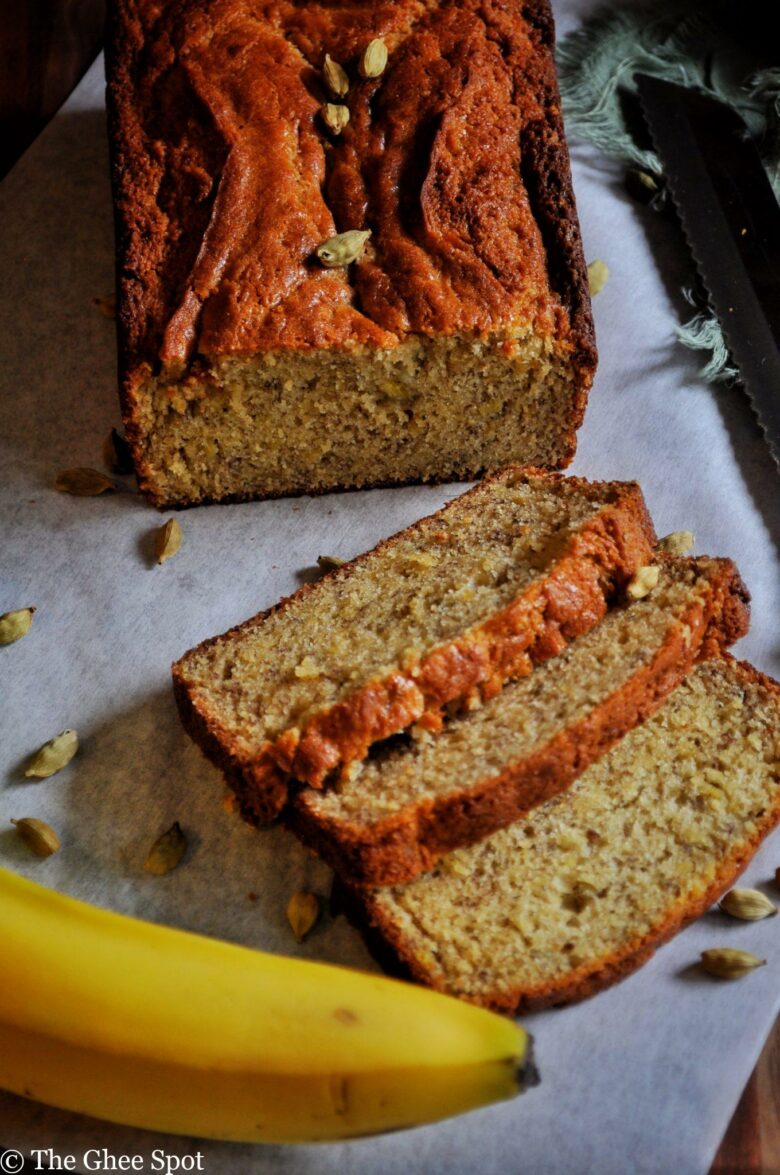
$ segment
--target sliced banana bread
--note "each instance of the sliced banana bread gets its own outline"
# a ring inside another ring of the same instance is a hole
[[[356,775],[324,793],[306,789],[293,800],[287,821],[305,843],[315,848],[344,878],[364,884],[387,885],[407,881],[431,867],[444,852],[478,841],[560,791],[631,728],[650,714],[683,678],[702,651],[723,648],[747,632],[747,592],[732,562],[721,559],[661,559],[659,582],[647,597],[614,607],[602,623],[523,679],[512,683],[470,715],[450,721],[439,735],[408,740],[367,760]]]
[[[610,600],[652,555],[654,533],[639,488],[633,483],[595,483],[511,467],[485,480],[452,503],[241,626],[190,651],[173,666],[174,689],[185,726],[204,751],[223,768],[248,818],[261,821],[277,815],[286,800],[290,777],[320,787],[334,769],[363,759],[371,745],[417,723],[436,730],[445,704],[489,697],[601,621]]]
[[[587,997],[635,969],[685,924],[702,914],[742,871],[764,837],[780,820],[780,686],[744,663],[720,656],[697,666],[652,718],[632,731],[567,790],[479,844],[444,856],[435,870],[406,885],[379,890],[346,888],[347,913],[364,924],[369,941],[423,983],[485,1006],[508,1011],[537,1008]]]

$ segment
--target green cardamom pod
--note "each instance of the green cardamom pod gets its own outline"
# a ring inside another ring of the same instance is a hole
[[[350,116],[350,112],[348,107],[340,104],[327,103],[322,107],[321,116],[325,125],[333,134],[338,135],[345,129],[349,122]]]
[[[177,553],[182,543],[182,531],[179,523],[175,518],[168,520],[155,534],[155,554],[158,565],[163,563]]]
[[[36,856],[45,858],[57,852],[61,846],[60,838],[54,829],[42,820],[27,817],[11,821],[21,839]]]
[[[605,262],[601,260],[596,260],[587,266],[587,271],[590,296],[596,296],[604,287],[609,277],[609,269]]]
[[[317,257],[325,268],[344,267],[356,261],[360,256],[367,241],[371,235],[371,230],[350,230],[331,237],[318,246],[316,250]]]
[[[80,467],[62,471],[57,477],[54,484],[56,490],[76,496],[97,496],[103,493],[116,491],[119,487],[112,479],[102,472],[88,468]]]
[[[301,891],[293,894],[288,904],[286,912],[288,921],[298,942],[302,942],[315,924],[319,916],[320,910],[319,898],[315,893]]]
[[[349,80],[345,70],[339,63],[331,58],[329,54],[325,54],[323,69],[323,77],[328,88],[335,97],[345,97],[349,90]]]
[[[695,537],[693,533],[689,531],[675,531],[661,538],[658,543],[658,547],[664,552],[674,556],[682,556],[690,552],[694,546],[695,542]]]
[[[735,888],[725,895],[718,905],[726,913],[735,918],[749,921],[758,920],[777,914],[777,909],[773,902],[763,893],[755,889]]]
[[[0,617],[0,645],[10,645],[25,636],[31,627],[33,615],[36,609],[32,606],[4,613]]]
[[[630,599],[637,600],[644,598],[656,587],[659,579],[660,571],[658,564],[651,564],[638,569],[632,577],[626,588],[626,594]]]
[[[372,79],[380,76],[385,70],[388,60],[388,50],[382,38],[375,38],[368,45],[361,56],[359,64],[360,75],[365,79]]]
[[[736,979],[742,977],[758,967],[765,965],[766,961],[749,952],[733,948],[714,948],[701,952],[701,966],[708,973],[718,978],[727,979]]]
[[[66,729],[43,745],[29,760],[24,773],[27,778],[48,778],[57,773],[67,765],[77,752],[79,744],[77,732],[71,729]]]
[[[180,863],[187,848],[187,841],[178,820],[156,840],[149,851],[144,866],[146,871],[157,876],[163,876],[177,867]]]

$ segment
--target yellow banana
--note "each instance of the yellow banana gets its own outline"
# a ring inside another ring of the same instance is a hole
[[[134,1126],[168,1132],[241,1141],[296,1142],[348,1138],[432,1121],[515,1095],[532,1069],[525,1032],[507,1019],[431,991],[361,972],[267,954],[103,911],[54,892],[0,869],[0,1088],[59,1107]]]

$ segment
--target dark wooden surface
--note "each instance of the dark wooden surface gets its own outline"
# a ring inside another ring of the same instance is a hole
[[[69,94],[98,51],[102,37],[105,0],[0,0],[0,176],[5,174]],[[710,1175],[780,1175],[780,1025],[778,1021],[723,1139]]]
[[[105,6],[104,0],[0,0],[0,176],[4,175],[63,102],[98,51],[102,40]]]
[[[724,1137],[712,1168],[710,1175],[778,1175],[780,1171],[780,1018],[765,1046]]]

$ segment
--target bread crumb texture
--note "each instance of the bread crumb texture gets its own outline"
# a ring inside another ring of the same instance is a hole
[[[596,484],[509,468],[439,511],[244,625],[187,653],[173,669],[182,712],[196,712],[236,759],[251,765],[268,743],[288,733],[295,743],[316,717],[335,713],[338,704],[365,692],[326,729],[329,759],[312,769],[311,780],[317,784],[330,767],[364,756],[371,742],[403,729],[447,701],[530,671],[533,642],[545,640],[544,656],[560,649],[574,635],[596,624],[606,609],[605,601],[649,554],[654,535],[637,488],[629,483]]]
[[[537,667],[532,674],[508,686],[473,712],[453,720],[436,737],[386,749],[370,759],[353,781],[345,780],[328,793],[305,793],[306,808],[316,816],[370,825],[417,803],[453,794],[461,795],[485,780],[503,773],[512,763],[526,759],[585,718],[613,694],[617,694],[644,669],[648,669],[664,645],[679,637],[682,676],[691,630],[686,621],[697,619],[708,609],[716,578],[729,573],[726,561],[705,559],[664,562],[656,592],[642,600],[614,607],[599,625],[572,643],[555,658]],[[647,687],[651,694],[655,683],[651,677]]]
[[[162,505],[250,496],[260,486],[264,497],[381,484],[468,479],[512,461],[553,469],[565,464],[574,451],[573,405],[578,391],[568,358],[556,354],[551,342],[518,330],[508,351],[500,339],[424,339],[401,343],[392,350],[353,348],[346,352],[278,353],[214,361],[207,375],[191,376],[183,383],[150,377],[136,393],[134,416],[137,458],[144,486]]]
[[[472,1001],[498,1007],[541,1006],[588,993],[641,962],[655,945],[703,910],[728,886],[780,815],[780,692],[776,684],[728,658],[700,664],[652,719],[628,734],[567,791],[476,846],[450,853],[433,872],[406,885],[377,891],[367,900],[369,917],[419,979]]]

